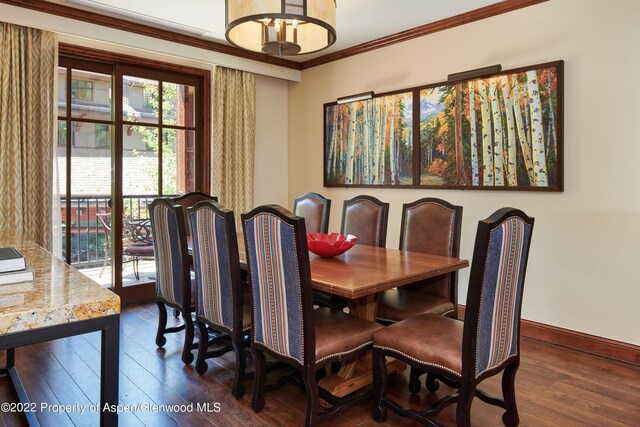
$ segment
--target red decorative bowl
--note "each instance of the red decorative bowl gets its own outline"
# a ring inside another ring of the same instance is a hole
[[[333,233],[329,234],[323,233],[314,233],[312,234],[307,234],[308,248],[312,253],[322,257],[331,257],[339,255],[345,252],[355,245],[357,240],[356,236],[351,235],[345,236],[339,233]]]

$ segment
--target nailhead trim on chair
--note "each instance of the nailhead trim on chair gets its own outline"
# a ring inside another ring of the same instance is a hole
[[[317,360],[316,359],[316,363],[319,363],[330,358],[337,356],[344,356],[357,351],[372,344],[372,340],[368,342],[364,343],[357,347],[347,351],[343,352],[334,353],[323,357]]]
[[[423,361],[408,355],[398,350],[386,347],[380,346],[374,344],[374,348],[380,349],[401,355],[415,362],[420,363],[424,365],[432,366],[440,369],[445,370],[458,376],[461,377],[461,374],[451,369],[438,364]]]
[[[478,349],[481,343],[480,338],[480,332],[481,322],[478,321],[476,335],[478,344],[475,347],[475,377],[477,378],[484,372],[495,368],[503,364],[503,362],[519,352],[517,339],[511,344],[515,346],[514,352],[509,354],[501,360],[497,360],[493,365],[489,359],[487,366],[478,373],[479,354]],[[504,229],[508,224],[512,228],[517,227],[522,228],[522,234],[521,238],[525,240],[527,231],[531,232],[530,226],[523,221],[520,217],[514,216],[507,218],[490,232],[489,239],[489,245],[496,235],[498,229],[505,233]],[[526,245],[515,248],[521,252],[513,254],[509,253],[509,260],[515,260],[514,256],[520,256],[516,261],[520,262],[524,256],[526,259]],[[516,294],[521,293],[522,279],[519,269],[516,273],[518,275],[511,291]],[[517,321],[512,327],[516,330],[505,331],[501,337],[502,342],[506,339],[506,334],[510,332],[512,337],[517,337],[518,333],[518,326]],[[500,261],[498,261],[497,268],[500,268],[505,251],[509,251],[513,248],[505,248],[503,243],[500,247]],[[485,287],[483,286],[480,292],[480,317],[482,317],[482,304]],[[484,262],[485,282],[490,253],[487,250],[487,256]],[[495,301],[493,306],[489,307],[495,313]],[[512,315],[518,307],[512,307]],[[489,338],[494,339],[494,330]],[[484,349],[488,351],[492,349],[491,346]],[[503,234],[503,238],[512,236]],[[496,277],[496,281],[500,282],[500,277]],[[499,283],[496,283],[497,288]]]

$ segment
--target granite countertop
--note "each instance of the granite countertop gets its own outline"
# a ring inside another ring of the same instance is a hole
[[[33,242],[23,240],[7,235],[0,235],[0,247],[14,247],[24,256],[28,267],[34,270],[34,281],[21,283],[0,285],[0,335],[94,318],[120,313],[120,300],[119,296],[93,281]]]

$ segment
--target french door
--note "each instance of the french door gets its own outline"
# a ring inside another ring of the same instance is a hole
[[[202,167],[207,150],[203,150],[203,78],[199,76],[117,62],[102,62],[60,55],[58,75],[58,129],[57,166],[60,179],[60,195],[63,237],[63,255],[65,260],[85,274],[119,294],[123,303],[150,300],[155,294],[155,265],[148,207],[155,197],[177,195],[196,190],[207,190]]]

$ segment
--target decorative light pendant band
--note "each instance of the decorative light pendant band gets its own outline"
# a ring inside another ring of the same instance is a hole
[[[327,48],[335,42],[336,38],[335,24],[336,18],[336,0],[226,0],[226,39],[232,44],[238,47],[254,51],[267,53],[272,55],[283,56],[312,53]]]

